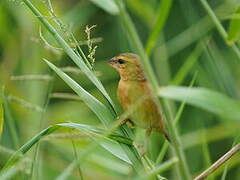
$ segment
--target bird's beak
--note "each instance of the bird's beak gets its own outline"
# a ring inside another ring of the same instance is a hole
[[[109,65],[114,67],[115,63],[116,65],[116,61],[115,57],[113,58],[107,62]]]

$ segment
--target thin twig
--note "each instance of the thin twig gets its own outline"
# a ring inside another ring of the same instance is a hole
[[[238,144],[235,146],[225,154],[207,169],[195,178],[194,180],[202,180],[204,179],[212,173],[222,165],[234,155],[238,152],[240,151],[240,144]]]

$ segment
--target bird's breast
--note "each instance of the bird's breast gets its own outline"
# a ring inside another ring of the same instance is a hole
[[[136,81],[128,81],[120,80],[118,87],[118,97],[120,101],[120,102],[125,110],[131,105],[137,102],[140,98],[141,97],[145,94],[146,94],[146,90],[144,90],[145,86],[143,83],[140,83]]]
[[[123,107],[125,111],[129,111],[131,112],[130,117],[131,120],[138,126],[143,128],[152,127],[156,129],[161,129],[161,124],[160,122],[162,118],[161,119],[161,114],[151,94],[151,92],[146,81],[128,81],[120,80],[118,88],[118,96],[119,100]]]

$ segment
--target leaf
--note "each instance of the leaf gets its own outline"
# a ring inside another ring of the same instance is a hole
[[[236,138],[237,136],[236,127],[240,126],[239,125],[239,122],[232,122],[230,123],[222,123],[219,125],[214,126],[209,128],[201,128],[195,131],[190,132],[183,135],[181,137],[184,149],[190,149],[197,146],[201,147],[200,146],[205,143],[210,144],[215,142],[220,141],[223,139],[227,139],[227,138],[231,139],[232,137]],[[200,138],[203,134],[207,137],[206,139]],[[217,133],[217,137],[216,135]]]
[[[91,0],[94,4],[108,13],[113,15],[117,15],[119,12],[119,10],[117,6],[114,1],[115,0]]]
[[[132,20],[126,10],[124,6],[124,4],[122,0],[115,0],[115,1],[119,8],[120,13],[119,16],[121,19],[123,23],[125,29],[127,33],[126,35],[127,35],[129,43],[134,52],[140,56],[140,61],[141,59],[142,66],[146,74],[145,74],[147,78],[152,86],[152,88],[155,92],[156,88],[157,90],[158,84],[152,68],[149,62],[151,62],[146,54],[139,36],[135,27]]]
[[[165,43],[161,44],[159,48],[160,53],[162,49],[167,48],[168,50],[168,54],[169,56],[173,56],[185,49],[195,42],[204,37],[214,28],[214,25],[210,19],[209,16],[205,16],[197,21],[179,34],[168,40],[166,44]],[[226,1],[215,8],[214,11],[215,13],[221,20],[233,13],[236,9],[237,8],[235,7],[240,5],[240,1],[236,0],[232,0],[230,1]],[[201,29],[201,31],[198,30]]]
[[[86,91],[79,85],[66,74],[54,65],[46,60],[45,60],[50,67],[70,86],[80,97],[89,107],[98,117],[105,126],[106,127],[113,121],[114,117],[113,115],[107,107]],[[127,155],[133,164],[133,165],[135,169],[142,168],[141,160],[140,160],[139,156],[133,146],[132,147],[125,145],[121,145],[121,147]],[[127,128],[121,127],[118,129],[121,134],[126,136],[129,137],[129,133]],[[119,147],[120,149],[120,145],[118,145]]]
[[[42,15],[40,11],[28,0],[23,0],[23,4],[24,2],[26,5],[35,15],[46,28],[49,32],[55,39],[63,49],[65,52],[71,59],[82,71],[90,80],[100,91],[104,96],[114,110],[115,106],[113,102],[108,94],[100,81],[88,67],[83,60],[83,58],[79,55],[76,54],[73,50],[61,36],[56,29],[52,26],[44,15]]]
[[[147,41],[146,48],[146,53],[150,56],[156,44],[158,39],[167,19],[170,12],[170,11],[172,4],[172,0],[161,0],[159,4],[159,8],[157,12],[157,15],[156,22],[151,32]]]
[[[165,161],[167,162],[161,163],[162,164],[149,172],[148,173],[148,177],[151,178],[149,177],[154,177],[154,175],[160,174],[168,170],[178,162],[178,159],[175,157],[172,158],[172,159]]]
[[[170,84],[173,85],[180,85],[184,80],[189,73],[193,68],[193,67],[196,63],[203,51],[205,44],[208,44],[204,41],[200,41],[196,46],[189,56],[184,61],[183,65],[181,66],[176,74]]]
[[[104,141],[101,141],[99,142],[99,138],[96,136],[91,136],[96,142],[100,143],[102,147],[108,151],[115,156],[124,161],[130,164],[131,164],[131,162],[124,151],[123,150],[119,145],[119,143],[122,143],[131,146],[133,142],[132,141],[132,140],[123,136],[119,135],[115,133],[112,133],[106,137]],[[64,123],[60,124],[57,124],[60,126],[67,127],[75,129],[87,131],[96,133],[104,136],[109,132],[106,130],[100,129],[95,127],[83,124],[71,123]]]
[[[133,0],[126,0],[125,2],[130,11],[135,15],[139,17],[139,18],[143,23],[149,27],[152,27],[155,22],[152,20],[155,19],[155,15],[156,13],[154,9],[152,9],[151,4],[147,2],[149,1]]]
[[[240,18],[233,18],[230,23],[228,29],[228,37],[227,39],[228,43],[233,44],[234,42],[239,40],[240,38]],[[236,12],[235,14],[238,15],[240,15],[240,7],[239,7]]]
[[[164,87],[160,88],[159,92],[159,96],[166,98],[172,99],[178,101],[184,101],[188,104],[201,108],[205,110],[213,113],[225,118],[235,120],[240,120],[240,103],[218,92],[213,91],[205,88],[192,88],[177,86],[166,86],[168,87]]]
[[[90,94],[86,91],[78,84],[66,74],[54,65],[48,61],[46,59],[45,61],[49,66],[49,67],[53,70],[70,86],[79,96],[86,104],[98,117],[101,121],[106,127],[113,121],[114,117],[107,107]]]
[[[60,124],[53,125],[43,130],[32,138],[19,149],[18,149],[15,153],[9,160],[4,167],[4,171],[5,170],[12,166],[21,160],[24,156],[21,156],[24,154],[29,151],[32,147],[44,137],[51,134],[55,131],[62,127],[70,128],[84,131],[93,132],[101,135],[105,135],[108,131],[100,129],[88,125],[73,123],[62,123]],[[117,142],[130,145],[132,144],[132,140],[123,136],[113,133],[104,139],[108,139],[108,141],[103,141],[104,143],[97,141],[98,142],[107,150],[114,155],[127,162],[130,163],[130,161],[126,155]],[[94,138],[96,137],[91,137]]]
[[[97,128],[89,125],[74,123],[63,123],[59,124],[56,125],[60,126],[67,127],[80,130],[90,131],[96,133],[101,134],[103,135],[107,133],[107,130]],[[112,133],[106,137],[109,137],[111,139],[124,144],[128,145],[132,145],[132,140],[124,136],[118,135],[120,134]]]
[[[1,88],[0,93],[0,138],[3,131],[4,117],[3,102],[3,91],[2,93],[3,89],[4,88]]]
[[[1,102],[0,105],[0,137],[3,131],[4,117],[3,106]]]
[[[118,143],[117,142],[112,140],[107,140],[109,141],[105,141],[101,142],[101,146],[115,156],[124,161],[128,163],[128,164],[132,164],[128,157],[122,148],[120,148]]]
[[[142,64],[143,69],[146,74],[146,76],[149,81],[150,86],[153,91],[153,93],[157,95],[158,87],[158,83],[156,77],[152,68],[150,64],[150,61],[144,50],[142,43],[138,35],[135,27],[130,17],[127,12],[122,3],[124,1],[117,0],[115,1],[119,8],[120,12],[120,18],[121,18],[127,33],[129,40],[129,42],[131,46],[140,57]],[[168,121],[168,127],[170,126],[171,127],[169,133],[170,137],[174,137],[175,140],[173,144],[179,158],[179,168],[181,169],[182,175],[186,179],[190,179],[190,175],[187,164],[185,160],[185,156],[182,149],[178,144],[177,139],[177,133],[174,126],[172,121]],[[169,110],[166,111],[170,112]]]

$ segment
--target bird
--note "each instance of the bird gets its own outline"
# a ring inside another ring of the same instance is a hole
[[[120,76],[120,80],[118,84],[117,93],[118,98],[122,106],[124,111],[128,111],[132,109],[132,111],[129,116],[129,118],[124,120],[124,123],[129,124],[132,126],[146,129],[146,136],[150,136],[152,131],[158,132],[164,135],[166,139],[170,142],[170,139],[164,122],[162,113],[156,99],[153,94],[148,81],[145,75],[142,67],[140,63],[140,58],[138,55],[131,53],[123,53],[114,57],[107,63],[112,67],[118,72]]]

